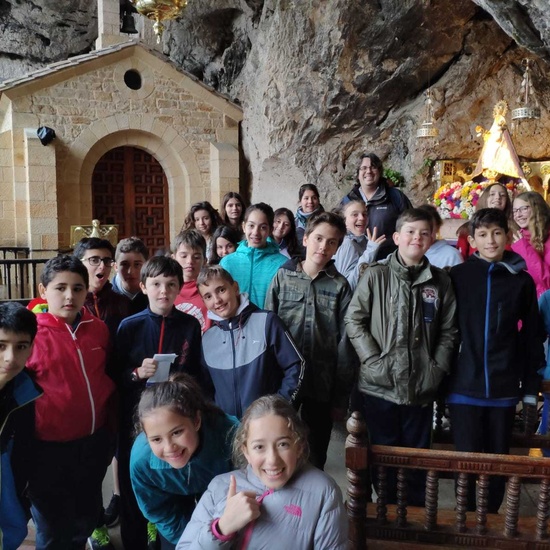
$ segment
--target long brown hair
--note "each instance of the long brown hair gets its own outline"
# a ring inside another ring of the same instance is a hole
[[[529,204],[532,214],[529,220],[528,228],[530,233],[530,245],[541,254],[544,250],[544,245],[548,237],[550,229],[550,208],[539,193],[531,191],[519,194],[516,198]]]

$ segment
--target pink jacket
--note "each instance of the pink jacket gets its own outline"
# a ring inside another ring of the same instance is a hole
[[[542,255],[534,249],[530,242],[530,234],[528,230],[521,230],[523,236],[520,240],[512,244],[512,250],[521,255],[527,264],[527,271],[531,276],[535,282],[538,298],[544,292],[550,288],[550,238],[546,240]]]
[[[109,342],[109,331],[104,322],[91,315],[84,307],[81,320],[75,331],[63,321],[49,313],[37,313],[38,331],[27,367],[44,392],[43,397],[36,402],[36,438],[45,441],[70,441],[90,435],[106,424],[108,402],[114,390],[114,384],[105,371],[106,361]]]

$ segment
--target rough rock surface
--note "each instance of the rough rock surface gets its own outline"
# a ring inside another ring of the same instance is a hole
[[[331,207],[352,184],[357,158],[363,150],[375,150],[390,167],[404,174],[409,195],[420,202],[433,190],[424,161],[428,158],[476,158],[481,145],[473,130],[476,124],[491,126],[493,106],[498,99],[507,99],[513,109],[521,80],[521,59],[527,56],[536,59],[535,84],[544,114],[540,122],[522,126],[515,134],[519,154],[529,158],[550,158],[550,141],[544,138],[549,125],[550,93],[547,85],[550,56],[550,18],[546,0],[206,0],[191,2],[181,20],[168,24],[163,45],[165,53],[187,70],[241,103],[244,109],[242,141],[252,199],[268,200],[275,206],[294,205],[298,186],[308,181],[320,185],[325,205]],[[56,2],[55,14],[47,0],[8,0],[0,4],[0,74],[3,78],[92,48],[95,35],[95,3],[78,0]],[[439,141],[416,139],[416,130],[424,118],[424,90],[431,86],[440,133]]]

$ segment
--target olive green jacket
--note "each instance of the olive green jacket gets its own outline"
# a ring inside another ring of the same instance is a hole
[[[425,257],[419,266],[407,267],[400,262],[397,251],[389,256],[385,264],[379,263],[369,266],[361,278],[351,302],[345,319],[347,332],[361,363],[359,375],[359,391],[399,404],[420,405],[433,401],[442,380],[449,373],[458,341],[458,331],[456,319],[456,301],[450,278],[446,272],[429,264]]]
[[[302,387],[302,396],[331,404],[335,407],[346,409],[358,366],[357,357],[346,335],[344,317],[352,295],[347,279],[337,271],[332,260],[313,280],[303,271],[301,262],[290,260],[280,268],[272,281],[266,297],[265,308],[272,310],[279,315],[288,328],[299,350],[306,360],[306,370]]]

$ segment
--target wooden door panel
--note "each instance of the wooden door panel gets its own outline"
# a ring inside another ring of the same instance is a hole
[[[134,235],[142,239],[152,254],[156,249],[169,247],[168,199],[167,180],[161,166],[155,158],[145,151],[132,147],[120,147],[107,152],[96,165],[92,179],[93,195],[93,216],[103,223],[119,224],[119,239]]]

